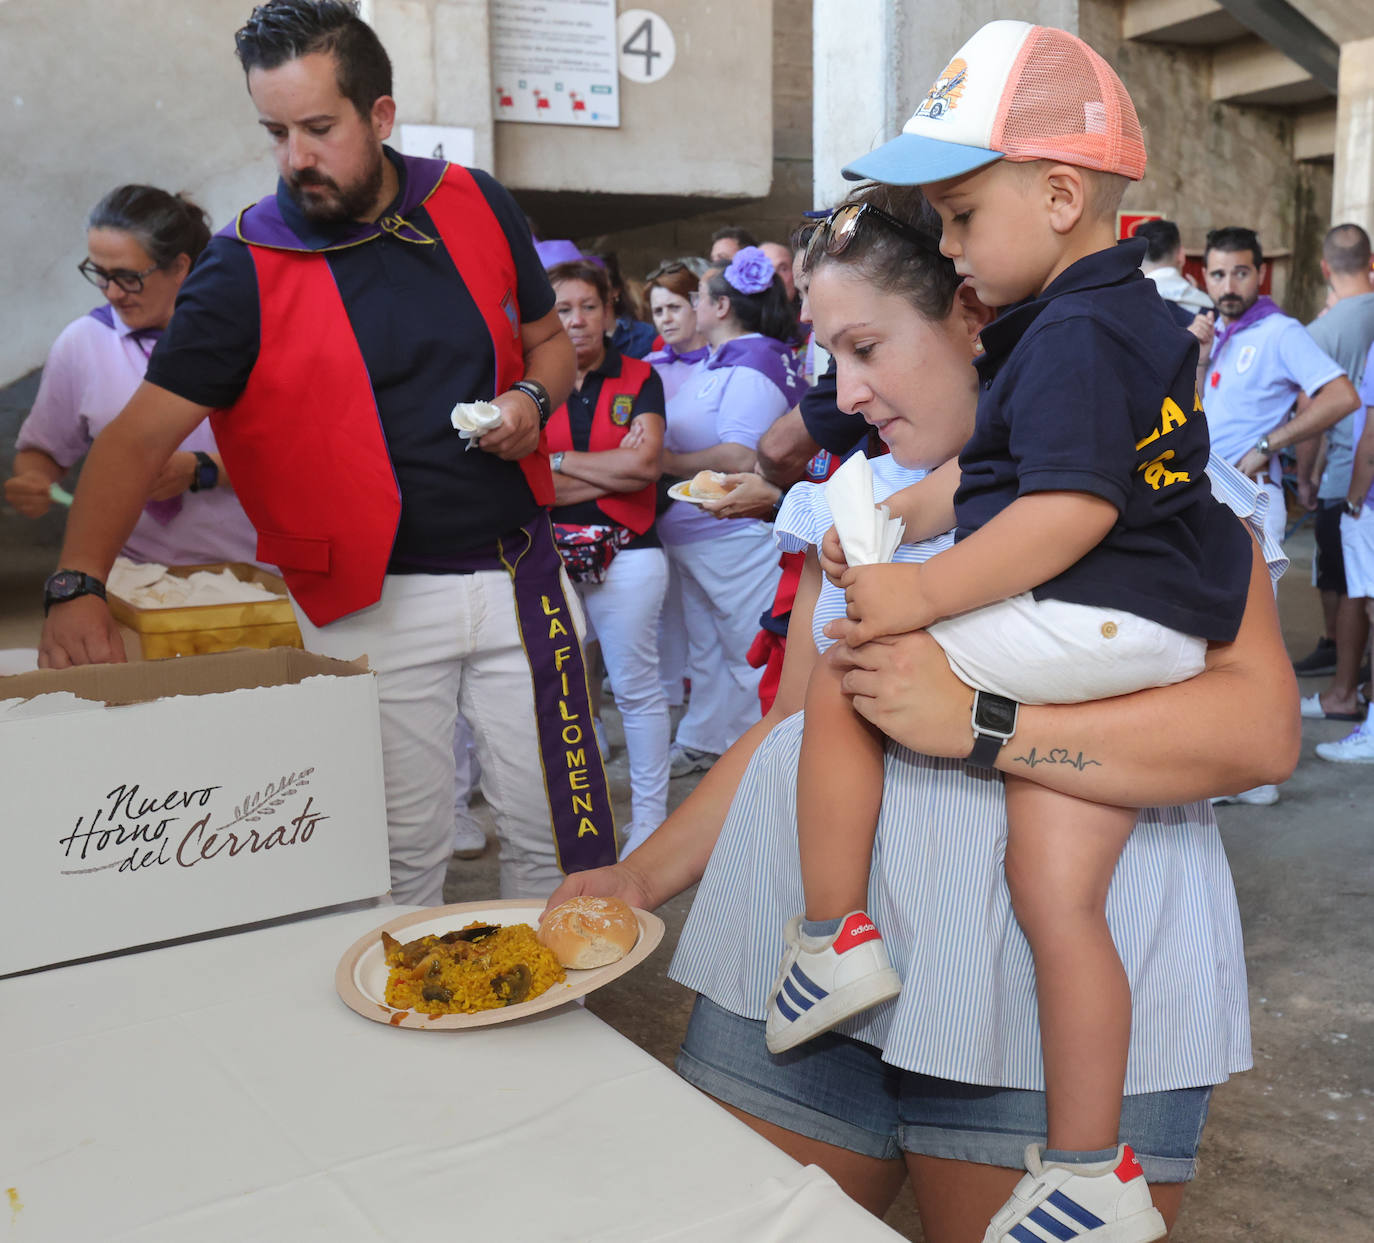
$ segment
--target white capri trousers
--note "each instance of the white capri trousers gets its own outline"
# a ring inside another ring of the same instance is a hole
[[[927,632],[940,644],[954,673],[969,686],[1029,704],[1087,702],[1183,681],[1203,671],[1207,642],[1124,611],[1052,600],[1036,601],[1029,592],[932,624]]]
[[[393,898],[400,904],[440,905],[454,831],[455,719],[459,710],[471,725],[480,768],[480,787],[495,816],[500,843],[500,896],[544,899],[561,883],[545,787],[541,779],[530,670],[521,644],[511,580],[503,570],[467,574],[386,576],[379,603],[319,628],[295,608],[306,650],[342,659],[366,655],[378,681]],[[565,592],[580,637],[585,628],[581,606],[565,580]]]
[[[758,523],[724,531],[719,537],[666,547],[680,578],[688,645],[687,672],[691,682],[691,698],[675,733],[677,745],[720,755],[762,716],[757,690],[763,670],[750,667],[746,658],[764,610],[771,607],[780,574],[778,551],[769,526]]]
[[[615,554],[602,584],[575,583],[594,635],[599,640],[625,734],[632,795],[632,820],[622,833],[625,851],[634,847],[665,820],[669,774],[670,721],[668,703],[660,677],[659,623],[668,581],[668,561],[661,548],[625,549]]]

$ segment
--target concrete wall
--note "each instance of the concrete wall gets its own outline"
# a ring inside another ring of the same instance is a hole
[[[233,51],[232,35],[249,11],[244,0],[142,0],[136,5],[99,0],[12,0],[0,5],[0,157],[6,172],[0,195],[0,244],[9,312],[0,339],[0,384],[41,365],[51,342],[63,326],[101,298],[73,269],[85,253],[85,217],[98,198],[118,184],[139,181],[189,193],[220,222],[271,186],[273,173]]]

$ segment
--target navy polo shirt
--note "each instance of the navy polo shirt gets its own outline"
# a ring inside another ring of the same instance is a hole
[[[1033,590],[1036,598],[1124,609],[1183,633],[1218,642],[1234,639],[1244,607],[1251,566],[1249,537],[1231,511],[1213,498],[1205,470],[1210,450],[1206,422],[1196,398],[1197,340],[1175,324],[1152,283],[1138,272],[1144,241],[1133,241],[1084,257],[1066,270],[1039,296],[1008,308],[981,333],[985,353],[978,361],[981,389],[974,432],[960,456],[962,479],[955,501],[959,539],[982,526],[1019,496],[1058,489],[1100,496],[1117,507],[1119,519],[1103,541],[1063,573]]]
[[[425,245],[386,233],[364,243],[327,251],[327,258],[369,373],[390,457],[400,489],[402,510],[388,572],[443,572],[455,553],[483,548],[533,518],[540,511],[519,464],[473,449],[453,430],[449,415],[455,403],[491,399],[496,384],[489,330],[443,244]],[[225,409],[239,399],[258,356],[260,325],[257,275],[248,246],[233,237],[214,237],[183,285],[174,314],[149,363],[147,380],[196,404]],[[507,191],[484,171],[470,171],[505,232],[516,264],[520,321],[530,323],[552,311],[555,295],[534,249],[524,216]],[[343,232],[309,222],[279,182],[276,199],[286,224],[311,249],[326,248]],[[423,204],[404,213],[407,221],[430,238],[439,234]],[[383,148],[401,180],[400,191],[385,212],[392,215],[405,198],[407,167],[390,149]],[[308,460],[299,463],[303,473],[328,467]]]
[[[594,416],[604,381],[617,379],[622,374],[622,354],[608,342],[602,362],[586,374],[580,388],[574,388],[566,402],[573,449],[587,453]],[[665,399],[661,379],[652,369],[635,399],[626,422],[626,429],[641,414],[652,413],[664,418]],[[598,506],[594,500],[556,507],[552,512],[553,521],[560,523],[584,525],[605,525],[614,523]],[[653,525],[645,533],[637,536],[625,548],[630,549],[662,547]]]
[[[837,403],[837,363],[832,356],[827,369],[803,395],[799,404],[802,420],[809,435],[821,448],[838,457],[845,456],[863,440],[870,430],[869,426],[861,416],[840,410]]]

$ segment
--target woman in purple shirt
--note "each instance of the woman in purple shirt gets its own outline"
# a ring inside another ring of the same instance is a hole
[[[705,469],[727,473],[753,471],[759,437],[781,415],[796,405],[805,386],[787,343],[796,328],[781,279],[777,277],[771,260],[756,247],[745,247],[724,266],[713,266],[701,277],[694,297],[698,328],[710,347],[710,356],[695,365],[667,404],[664,474],[686,480]],[[723,520],[692,503],[678,500],[659,518],[658,532],[681,587],[683,616],[688,640],[687,671],[692,687],[690,704],[678,727],[671,762],[673,777],[708,768],[760,716],[757,692],[761,671],[748,665],[747,656],[762,612],[770,607],[780,571],[770,527],[752,519]]]
[[[94,208],[88,222],[88,256],[77,269],[105,295],[105,303],[66,327],[51,349],[35,402],[18,435],[12,477],[5,482],[5,499],[24,516],[38,518],[51,507],[51,489],[90,448],[96,436],[119,413],[142,381],[154,345],[170,318],[181,283],[210,237],[206,213],[188,200],[149,186],[126,185],[109,192]],[[232,493],[208,425],[204,422],[172,454],[154,483],[142,516],[121,552],[134,561],[182,565],[254,559],[256,534]]]

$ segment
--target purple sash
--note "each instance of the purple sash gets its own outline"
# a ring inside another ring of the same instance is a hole
[[[1231,337],[1251,326],[1274,314],[1284,314],[1281,308],[1267,295],[1261,295],[1244,314],[1231,324],[1219,326],[1216,331],[1212,359],[1217,359],[1225,345]]]
[[[732,338],[713,353],[706,365],[708,369],[730,366],[743,366],[758,371],[777,386],[786,398],[789,409],[797,405],[807,388],[804,376],[799,373],[793,353],[789,346],[772,338],[759,336]]]
[[[511,575],[522,644],[528,659],[534,696],[540,760],[560,867],[566,874],[615,863],[617,851],[613,812],[594,729],[582,652],[562,583],[561,562],[547,515],[542,513],[518,532],[497,541],[497,564]]]

